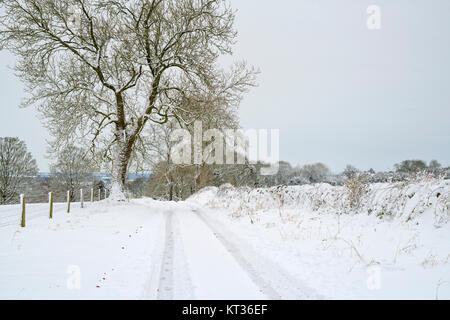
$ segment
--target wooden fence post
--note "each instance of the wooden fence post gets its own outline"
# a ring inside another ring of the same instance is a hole
[[[50,212],[50,219],[54,218],[53,217],[53,192],[49,192],[49,196]]]
[[[81,208],[84,208],[84,202],[83,189],[80,189],[80,196]]]
[[[24,228],[26,225],[26,206],[26,198],[24,194],[21,194],[20,197],[20,201],[22,209],[21,223],[21,227]]]
[[[101,189],[99,189],[98,198],[99,201],[101,201]]]
[[[68,205],[67,209],[67,213],[71,213],[70,212],[71,198],[70,200],[71,193],[69,190],[67,193],[67,205]]]
[[[94,190],[95,189],[91,188],[91,202],[94,202]]]

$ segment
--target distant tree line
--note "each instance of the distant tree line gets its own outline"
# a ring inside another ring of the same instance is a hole
[[[291,186],[324,183],[336,186],[344,186],[354,179],[361,179],[360,175],[364,175],[364,181],[368,183],[380,183],[404,181],[420,173],[424,173],[438,177],[450,179],[450,167],[444,168],[438,161],[432,160],[428,165],[422,160],[406,160],[394,165],[394,170],[378,172],[372,169],[365,171],[360,170],[352,165],[347,165],[342,173],[334,174],[324,163],[316,163],[293,167],[289,162],[280,161],[278,174],[271,176],[263,176],[259,174],[262,163],[238,165],[203,165],[201,169],[202,173],[198,177],[195,166],[176,167],[172,172],[172,184],[168,182],[163,175],[156,172],[147,181],[142,181],[142,188],[147,190],[140,194],[156,198],[175,200],[187,198],[199,189],[208,186],[218,186],[228,183],[234,186],[263,187],[269,187],[281,185],[287,185]]]
[[[163,140],[168,144],[159,146],[159,157],[150,157],[150,159],[160,159],[151,163],[151,175],[138,177],[131,181],[127,181],[126,188],[130,196],[135,197],[149,196],[157,199],[172,200],[180,200],[185,199],[206,186],[219,186],[227,183],[237,187],[269,187],[281,185],[301,185],[323,183],[334,185],[346,185],[349,181],[362,175],[367,183],[374,183],[404,181],[419,173],[424,173],[438,177],[450,179],[450,167],[443,167],[436,159],[428,163],[421,160],[406,160],[394,165],[394,171],[376,172],[372,169],[362,171],[352,165],[347,165],[342,173],[334,174],[323,162],[294,167],[288,162],[280,160],[278,174],[270,176],[260,175],[260,169],[267,164],[262,163],[250,164],[247,160],[245,164],[229,165],[208,165],[204,163],[197,165],[174,165],[170,160],[170,139]],[[80,189],[84,189],[84,200],[89,201],[90,190],[94,188],[96,200],[100,189],[104,197],[105,191],[109,186],[93,174],[99,167],[85,158],[86,151],[69,144],[61,151],[52,154],[56,156],[50,167],[51,171],[47,176],[39,174],[36,162],[27,150],[25,143],[17,138],[0,138],[0,204],[18,203],[20,193],[26,194],[29,202],[47,202],[49,192],[53,192],[56,203],[66,201],[67,191],[71,192],[72,201],[80,201]],[[166,135],[170,130],[158,134]]]

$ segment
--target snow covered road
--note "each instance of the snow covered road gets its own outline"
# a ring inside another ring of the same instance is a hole
[[[264,299],[266,297],[256,283],[254,283],[250,277],[234,258],[214,235],[211,229],[195,214],[189,210],[175,212],[172,217],[175,221],[175,229],[171,230],[175,237],[179,237],[175,249],[180,257],[184,257],[186,260],[185,266],[189,269],[183,271],[185,277],[189,277],[189,279],[182,279],[182,274],[177,278],[189,282],[192,286],[187,294],[191,294],[198,299]],[[185,295],[180,292],[175,298],[181,298]],[[174,281],[174,288],[180,287]],[[174,266],[174,270],[178,269]]]
[[[164,243],[160,249],[160,255],[152,268],[159,274],[153,277],[160,280],[152,283],[147,294],[147,298],[169,299],[266,299],[297,298],[301,299],[318,297],[283,271],[268,261],[259,256],[250,249],[231,239],[235,236],[230,233],[225,234],[222,228],[218,229],[214,222],[206,217],[199,209],[182,208],[164,212],[165,228]]]
[[[239,246],[231,233],[226,233],[196,208],[185,203],[164,203],[146,199],[120,206],[112,206],[106,202],[90,204],[87,209],[73,208],[71,215],[59,210],[52,221],[43,215],[35,215],[46,211],[44,205],[29,207],[30,215],[34,210],[35,219],[23,229],[16,224],[3,226],[0,230],[1,245],[0,250],[0,299],[95,299],[99,298],[116,299],[277,299],[285,297],[283,290],[291,288],[290,298],[314,298],[308,290],[302,291],[301,285],[295,287],[293,279],[279,277],[283,272],[254,253],[244,251],[245,246]],[[11,216],[19,207],[9,206],[0,212],[0,219]],[[280,291],[280,283],[289,284]]]

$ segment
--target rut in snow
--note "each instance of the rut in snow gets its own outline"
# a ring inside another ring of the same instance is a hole
[[[163,300],[169,300],[173,299],[174,293],[174,282],[173,278],[174,264],[174,235],[172,225],[174,212],[168,212],[166,217],[165,236],[165,243],[161,266],[160,276],[158,288],[158,299]]]
[[[227,249],[240,265],[248,274],[254,283],[258,285],[263,293],[273,300],[282,299],[323,299],[323,297],[284,270],[275,263],[257,253],[257,252],[238,239],[234,233],[228,231],[221,223],[208,217],[198,209],[193,209],[199,218],[210,228],[217,238]]]

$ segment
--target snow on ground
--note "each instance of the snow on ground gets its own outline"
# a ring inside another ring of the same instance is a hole
[[[67,214],[65,205],[55,206],[54,219],[50,221],[46,215],[27,221],[27,228],[21,228],[16,225],[0,228],[0,299],[55,299],[140,298],[148,284],[152,254],[163,220],[162,213],[149,214],[148,208],[134,204],[115,206],[103,203],[87,204],[88,208],[83,209],[75,208],[77,204],[72,204],[72,212]],[[3,217],[2,213],[6,210],[10,216],[13,209],[1,207],[0,222]],[[80,290],[77,289],[77,276],[78,272],[80,276]],[[30,217],[36,206],[29,206]],[[40,211],[44,211],[44,205],[37,205]],[[20,216],[20,210],[16,205],[16,214]]]
[[[236,243],[248,245],[250,249],[263,255],[320,297],[336,299],[436,299],[450,299],[450,225],[446,222],[450,216],[450,190],[449,181],[430,181],[406,185],[396,184],[383,184],[373,185],[358,213],[336,214],[346,211],[344,188],[325,185],[263,189],[234,188],[228,185],[217,188],[206,188],[187,201],[195,204],[217,225],[217,229],[226,230]],[[282,298],[292,299],[298,297],[286,291]]]
[[[25,229],[18,226],[20,220],[0,228],[0,299],[266,299],[266,296],[215,237],[211,230],[197,217],[186,203],[162,202],[146,199],[118,205],[105,201],[87,204],[87,208],[81,209],[78,204],[72,204],[72,211],[69,215],[64,204],[55,205],[54,220],[48,219],[48,206],[43,204],[27,206],[30,218]],[[0,206],[0,221],[11,221],[11,216],[20,214],[20,206]]]
[[[195,291],[192,295],[198,299],[263,299],[267,298],[257,285],[239,265],[231,254],[217,239],[205,223],[204,223],[192,212],[187,212],[179,215],[179,224],[188,266],[192,283],[201,285],[195,286]]]
[[[48,204],[27,205],[27,227],[19,227],[20,206],[0,206],[0,298],[5,299],[437,299],[450,299],[450,271],[449,182],[432,180],[418,183],[373,185],[357,210],[348,207],[344,188],[325,185],[263,189],[236,189],[230,186],[205,189],[184,202],[166,202],[144,199],[118,204],[107,201],[86,204],[87,208],[81,209],[79,203],[72,204],[72,211],[69,215],[64,204],[55,205],[54,220],[48,219]]]

